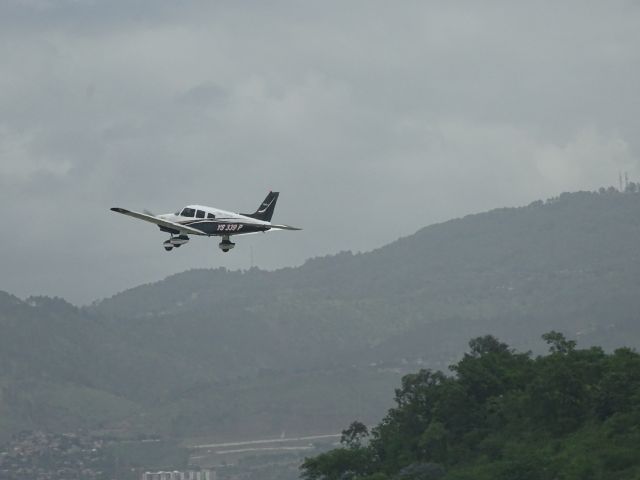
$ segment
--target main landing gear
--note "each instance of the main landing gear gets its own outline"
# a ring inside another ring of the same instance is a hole
[[[186,235],[182,235],[176,236],[172,235],[170,239],[163,242],[163,246],[166,251],[171,251],[175,248],[178,248],[183,245],[189,242],[189,237]],[[220,249],[224,252],[228,252],[235,247],[235,243],[231,242],[230,236],[223,236],[221,241],[218,245]]]
[[[222,240],[218,245],[221,250],[226,253],[227,252],[235,247],[235,243],[231,242],[229,236],[223,236]]]
[[[189,237],[186,235],[181,235],[177,236],[171,235],[170,239],[163,242],[163,246],[166,251],[171,251],[174,247],[177,248],[185,244],[189,241]]]

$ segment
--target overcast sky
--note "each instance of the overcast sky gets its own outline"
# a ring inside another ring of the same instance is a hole
[[[0,288],[22,297],[34,294],[59,295],[79,305],[194,267],[248,268],[251,264],[264,268],[299,265],[309,258],[346,250],[368,251],[432,223],[496,207],[521,205],[566,191],[616,184],[619,170],[638,180],[640,143],[640,3],[633,1],[518,2],[260,1],[5,0],[0,3],[0,197],[3,213]],[[223,255],[214,239],[195,238],[189,245],[167,254],[161,246],[166,236],[153,226],[108,211],[112,206],[166,213],[193,202],[236,211],[253,211],[271,188],[282,192],[273,221],[304,227],[304,231],[238,237],[236,250]]]

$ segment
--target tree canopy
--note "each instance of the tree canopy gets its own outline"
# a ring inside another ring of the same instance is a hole
[[[469,341],[470,351],[459,362],[451,366],[452,375],[424,370],[405,376],[395,394],[395,406],[371,432],[366,442],[364,437],[369,431],[356,422],[346,431],[351,439],[358,433],[357,441],[344,442],[342,447],[305,460],[301,475],[308,480],[457,480],[634,479],[640,477],[640,355],[624,347],[608,354],[598,347],[576,350],[576,344],[556,331],[543,336],[549,347],[549,355],[534,357],[529,353],[518,353],[490,335]]]

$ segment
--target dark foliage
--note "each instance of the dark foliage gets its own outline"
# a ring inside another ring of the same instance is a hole
[[[450,368],[456,375],[450,376],[425,370],[404,377],[401,388],[396,391],[396,405],[371,432],[371,440],[367,445],[351,444],[306,460],[302,467],[303,477],[309,480],[399,480],[403,479],[492,480],[539,480],[632,479],[640,476],[640,355],[624,347],[608,355],[597,347],[577,350],[574,343],[555,331],[544,335],[550,350],[549,355],[534,357],[528,353],[518,353],[489,335],[470,341],[470,353]]]

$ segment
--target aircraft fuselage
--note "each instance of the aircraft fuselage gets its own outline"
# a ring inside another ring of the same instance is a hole
[[[171,222],[187,226],[200,231],[202,235],[211,236],[226,236],[243,234],[264,232],[270,230],[271,226],[270,222],[262,221],[239,214],[200,205],[189,205],[180,212],[160,215],[158,217]],[[168,227],[160,226],[160,230],[177,235],[178,231]],[[186,216],[181,214],[185,212],[190,214],[192,210],[194,216]]]

